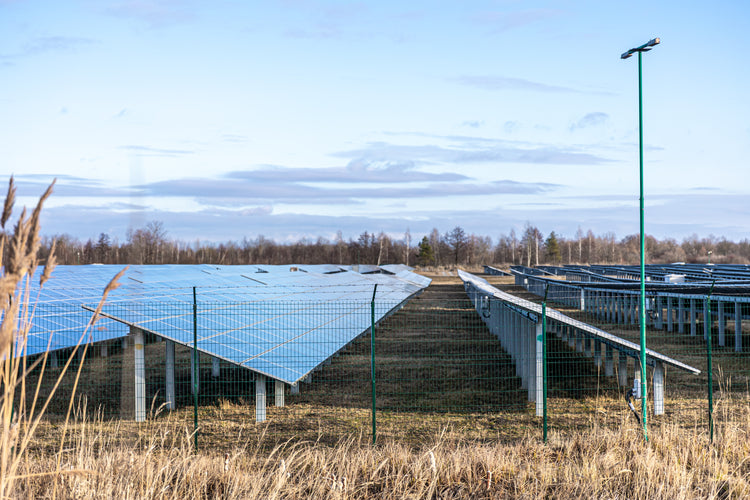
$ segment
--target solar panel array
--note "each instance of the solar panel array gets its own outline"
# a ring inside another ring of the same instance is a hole
[[[572,327],[583,332],[588,336],[604,343],[632,357],[640,356],[640,345],[621,338],[598,328],[568,316],[552,308],[546,308],[547,321],[553,321],[563,325]],[[519,308],[541,319],[542,311],[541,305],[499,290],[484,279],[466,272],[459,270],[458,274],[462,281],[487,296],[495,298]],[[646,349],[647,363],[652,364],[656,361],[696,374],[701,373],[697,369],[650,349]]]
[[[387,270],[372,274],[362,274],[337,266],[262,266],[164,265],[160,266],[131,266],[120,281],[121,287],[111,292],[103,309],[105,317],[90,330],[85,341],[99,342],[126,336],[130,325],[189,347],[194,346],[193,286],[196,290],[198,350],[207,354],[290,384],[297,382],[371,326],[370,304],[376,284],[375,321],[380,320],[428,285],[430,280],[406,270],[391,275]],[[32,290],[32,298],[39,297],[27,347],[28,355],[72,347],[77,344],[107,283],[121,270],[122,266],[92,265],[88,266],[59,266],[41,290]]]
[[[713,283],[725,285],[729,284],[744,285],[750,284],[750,266],[742,264],[695,264],[676,263],[672,264],[651,264],[645,265],[645,272],[646,280],[652,283],[669,283],[672,278],[680,278],[680,283]],[[629,265],[566,265],[564,266],[540,266],[534,269],[523,266],[512,266],[512,268],[524,274],[565,276],[568,280],[603,282],[627,282],[638,281],[640,277],[640,267]]]

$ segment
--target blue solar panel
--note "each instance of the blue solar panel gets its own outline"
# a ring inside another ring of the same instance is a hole
[[[375,321],[380,320],[403,302],[429,285],[430,280],[398,267],[396,274],[378,274],[376,266],[361,266],[358,273],[339,266],[252,266],[164,265],[164,266],[131,266],[120,280],[121,286],[110,293],[103,311],[107,316],[88,331],[83,340],[97,342],[126,336],[131,325],[187,346],[193,347],[193,286],[196,290],[198,309],[198,350],[288,383],[295,383],[370,327],[370,302],[374,287],[377,283]],[[45,351],[71,347],[77,344],[106,285],[123,267],[108,265],[58,266],[39,294],[36,316],[29,336],[27,354],[37,354]]]

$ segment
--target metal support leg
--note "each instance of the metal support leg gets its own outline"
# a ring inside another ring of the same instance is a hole
[[[602,365],[602,359],[601,352],[602,344],[601,342],[597,340],[593,340],[594,346],[594,362],[595,364],[599,369]]]
[[[685,302],[682,298],[678,298],[678,333],[685,333]]]
[[[653,374],[653,397],[654,415],[660,415],[664,414],[664,367],[662,362],[656,361]]]
[[[198,394],[200,394],[200,352],[196,352],[195,361],[191,353],[190,357],[191,361],[191,394],[195,394],[197,389]],[[195,379],[197,375],[197,380]]]
[[[726,321],[723,301],[718,301],[718,340],[719,346],[723,347],[726,346],[725,332],[726,326]]]
[[[523,335],[524,345],[524,363],[526,382],[526,387],[528,391],[528,401],[535,401],[536,392],[535,383],[536,368],[535,357],[535,324],[530,321],[524,321]]]
[[[742,352],[742,302],[735,302],[735,352]]]
[[[285,400],[284,398],[285,394],[284,383],[278,380],[275,380],[275,397],[274,401],[276,407],[285,407]]]
[[[256,400],[256,422],[262,422],[266,420],[266,375],[256,374],[255,384]]]
[[[145,367],[144,344],[144,338],[142,330],[131,326],[130,330],[134,343],[134,365],[135,371],[134,375],[135,379],[134,391],[135,403],[135,421],[145,421],[146,415],[145,388]]]
[[[605,344],[605,376],[610,377],[614,375],[614,350],[612,346]]]
[[[618,385],[621,387],[627,387],[628,385],[627,359],[627,357],[622,351],[618,351]]]
[[[696,299],[690,299],[690,335],[694,337],[696,336],[696,329],[697,331],[696,322]]]
[[[672,308],[673,298],[671,297],[666,297],[667,305],[667,331],[669,332],[673,332],[673,306]]]
[[[655,327],[657,330],[661,330],[664,328],[663,321],[663,310],[662,297],[657,295],[655,299],[656,313],[656,323]]]
[[[174,342],[170,340],[166,340],[165,345],[166,370],[165,375],[166,381],[165,386],[166,398],[166,403],[167,409],[172,410],[176,408],[175,385],[175,346]]]
[[[708,336],[711,332],[711,328],[713,326],[709,323],[708,318],[709,316],[708,311],[709,305],[709,301],[705,300],[703,302],[703,307],[704,329],[704,340],[708,340]]]

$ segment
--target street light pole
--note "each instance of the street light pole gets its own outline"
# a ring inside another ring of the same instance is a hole
[[[647,385],[646,374],[646,316],[645,283],[645,242],[644,219],[644,193],[643,170],[643,130],[642,107],[642,54],[661,42],[659,38],[655,38],[640,46],[631,49],[621,55],[621,59],[627,59],[635,53],[638,54],[639,115],[639,132],[640,180],[640,305],[639,309],[640,323],[640,347],[641,389],[641,410],[644,439],[648,441],[647,426],[647,402],[646,389]]]

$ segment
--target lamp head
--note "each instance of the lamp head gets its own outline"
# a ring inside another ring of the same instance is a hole
[[[631,49],[621,55],[621,59],[626,59],[630,57],[635,53],[650,51],[652,47],[656,46],[656,45],[660,44],[660,38],[657,37],[650,40],[646,43],[641,46]]]

